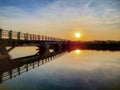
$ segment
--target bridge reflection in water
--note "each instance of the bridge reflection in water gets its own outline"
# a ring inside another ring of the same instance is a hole
[[[25,72],[28,72],[30,70],[40,66],[57,58],[65,54],[66,53],[68,52],[60,50],[56,52],[55,51],[53,52],[46,52],[42,54],[37,55],[39,54],[37,54],[29,56],[19,58],[13,59],[8,58],[0,60],[0,83],[4,82],[5,81],[13,78],[20,75]]]

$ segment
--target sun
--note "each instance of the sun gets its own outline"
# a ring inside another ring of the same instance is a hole
[[[77,54],[81,53],[81,50],[77,49],[78,50],[75,50],[76,55]]]
[[[81,33],[75,33],[75,37],[78,38],[82,37],[81,36]]]

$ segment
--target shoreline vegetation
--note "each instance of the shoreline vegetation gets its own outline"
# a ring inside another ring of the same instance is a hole
[[[94,40],[96,41],[69,41],[68,44],[70,49],[74,50],[75,49],[88,50],[102,50],[105,51],[103,50],[116,51],[120,51],[120,41],[114,41],[110,40],[106,41],[100,41]]]

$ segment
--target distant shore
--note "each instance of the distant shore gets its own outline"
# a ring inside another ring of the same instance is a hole
[[[107,40],[109,41],[73,41],[69,42],[69,48],[72,49],[76,49],[89,50],[104,50],[115,51],[119,51],[120,49],[120,41],[113,41]]]

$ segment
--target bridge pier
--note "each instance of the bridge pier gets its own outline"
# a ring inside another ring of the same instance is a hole
[[[38,52],[37,54],[42,56],[44,53],[45,52],[49,52],[49,49],[53,49],[55,51],[53,52],[58,52],[61,48],[62,42],[55,42],[57,41],[53,42],[49,42],[45,41],[47,42],[42,42],[37,46],[39,51]]]
[[[41,55],[41,58],[46,51],[47,51],[46,48],[45,43],[41,43],[37,46],[38,48],[38,50],[37,55]]]
[[[3,58],[9,58],[9,55],[7,50],[6,47],[5,43],[0,41],[0,59]]]

